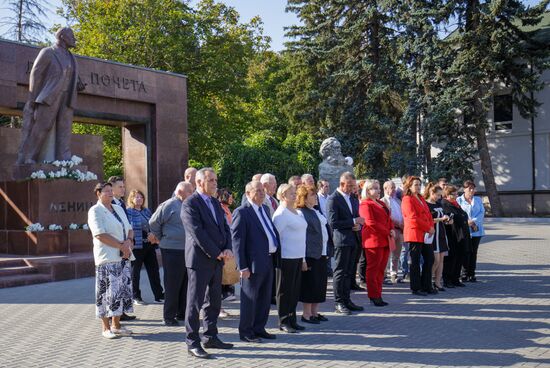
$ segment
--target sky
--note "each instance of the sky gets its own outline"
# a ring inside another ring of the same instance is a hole
[[[228,5],[233,7],[240,13],[242,22],[246,22],[255,16],[259,15],[264,24],[264,34],[272,38],[271,47],[274,51],[280,51],[284,49],[284,42],[286,41],[284,28],[298,23],[298,20],[294,13],[285,13],[286,0],[217,0],[223,2]],[[44,20],[45,25],[49,28],[55,23],[64,24],[64,20],[55,14],[55,9],[60,6],[61,0],[48,0],[51,11],[48,12],[49,18]],[[5,8],[6,0],[0,0],[0,19],[11,15]],[[524,4],[533,5],[539,2],[538,0],[523,0]],[[0,26],[0,38],[5,33],[6,27]],[[191,0],[192,5],[199,0]]]

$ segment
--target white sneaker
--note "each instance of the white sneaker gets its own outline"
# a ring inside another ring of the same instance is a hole
[[[105,338],[109,339],[113,339],[117,337],[116,333],[115,335],[111,330],[105,330],[102,332],[102,336]]]
[[[133,304],[136,305],[146,305],[146,303],[141,299],[133,299]]]
[[[219,318],[227,318],[229,315],[230,314],[223,309],[221,309],[219,314]]]
[[[111,327],[112,333],[116,334],[114,335],[125,336],[130,336],[132,333],[133,332],[125,327],[121,326],[120,330],[113,327]]]

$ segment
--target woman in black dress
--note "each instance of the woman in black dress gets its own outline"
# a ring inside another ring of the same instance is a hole
[[[442,276],[444,264],[444,258],[448,253],[448,243],[444,224],[450,222],[450,217],[444,213],[443,209],[440,202],[442,195],[442,188],[435,183],[429,183],[425,190],[424,196],[434,220],[435,228],[435,232],[432,243],[434,254],[434,263],[432,267],[433,288],[439,291],[445,291],[442,284]]]
[[[445,225],[445,230],[447,235],[449,248],[449,253],[444,261],[443,279],[445,288],[463,287],[465,286],[460,280],[461,269],[466,252],[470,246],[469,241],[470,241],[468,223],[468,215],[460,206],[455,199],[458,197],[458,191],[456,187],[452,185],[448,185],[444,191],[444,197],[441,202],[444,213],[448,213],[452,217],[453,223],[449,223]]]

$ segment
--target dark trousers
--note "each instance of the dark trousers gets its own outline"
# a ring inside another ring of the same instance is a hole
[[[273,277],[273,267],[266,270],[262,270],[258,273],[252,273],[248,279],[241,279],[240,304],[240,312],[239,335],[242,337],[251,337],[258,333],[264,332],[268,320],[271,303],[271,289]]]
[[[358,245],[357,249],[358,249],[356,257],[357,259],[357,273],[359,274],[359,278],[361,282],[365,282],[366,284],[366,280],[367,260],[366,255],[362,247]],[[352,284],[353,286],[356,281],[355,280],[355,275],[353,275],[352,282],[351,286]]]
[[[463,265],[465,272],[465,276],[470,277],[475,277],[476,266],[477,262],[477,256],[479,245],[482,237],[471,237],[471,244],[472,248],[470,252],[467,253],[464,259]]]
[[[136,259],[131,262],[132,266],[132,276],[133,298],[136,299],[141,299],[140,280],[142,265],[145,265],[146,270],[151,288],[155,299],[159,299],[163,298],[163,291],[160,280],[159,266],[154,246],[149,243],[144,243],[142,249],[134,249],[133,253]]]
[[[187,268],[188,277],[187,302],[185,324],[187,334],[186,341],[187,345],[191,348],[199,347],[201,342],[199,335],[200,322],[199,315],[201,308],[204,309],[203,328],[203,334],[206,340],[217,336],[218,332],[217,325],[217,321],[221,306],[222,261],[216,261],[207,267],[197,269]]]
[[[279,321],[279,325],[287,325],[291,326],[295,325],[297,321],[296,316],[296,309],[300,294],[302,258],[298,259],[281,259],[280,265],[276,270],[276,279],[277,289],[276,298],[278,310]]]
[[[463,240],[456,244],[452,245],[448,255],[444,258],[444,262],[443,277],[445,283],[456,283],[460,281],[460,276],[464,258],[465,254],[465,241]]]
[[[434,260],[433,248],[431,244],[427,244],[414,242],[409,242],[409,248],[411,260],[410,271],[410,287],[412,291],[418,291],[420,290],[427,291],[432,289],[432,267]],[[422,270],[420,264],[420,258],[423,258]]]
[[[355,275],[356,269],[355,254],[356,246],[345,246],[343,247],[336,247],[334,252],[335,264],[335,268],[333,274],[333,286],[335,298],[335,303],[347,305],[350,301],[350,294],[351,280]]]
[[[165,299],[163,313],[164,321],[175,318],[184,319],[185,317],[187,290],[187,270],[185,266],[185,251],[174,249],[161,249],[164,274],[163,275],[165,290]]]

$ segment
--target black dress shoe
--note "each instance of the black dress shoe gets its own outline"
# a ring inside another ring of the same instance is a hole
[[[360,286],[356,284],[354,285],[353,285],[349,288],[353,291],[365,291],[365,288],[363,288]]]
[[[348,309],[352,311],[362,311],[365,309],[361,306],[359,306],[350,301],[346,305]]]
[[[435,286],[435,289],[438,291],[445,291],[447,290],[443,287]]]
[[[318,315],[315,317],[318,321],[323,322],[325,322],[329,320],[324,316],[320,314],[316,314]]]
[[[297,332],[295,328],[289,325],[284,324],[279,327],[280,330],[289,333],[295,333]]]
[[[254,336],[240,336],[240,340],[245,342],[254,343],[261,343],[261,338]]]
[[[181,321],[185,321],[185,316],[176,316],[176,320]]]
[[[444,287],[447,288],[455,288],[455,286],[453,284],[449,283],[444,283]]]
[[[415,290],[417,291],[412,291],[413,296],[414,295],[423,296],[427,296],[427,293],[423,291]]]
[[[473,283],[477,282],[477,281],[476,277],[469,277],[468,280],[468,282],[472,282]]]
[[[198,347],[194,348],[188,348],[188,354],[191,356],[202,359],[210,359],[211,357],[211,355],[206,352],[202,347]]]
[[[433,295],[438,294],[438,293],[437,289],[432,289],[434,288],[430,289],[426,291],[427,293],[428,294]]]
[[[291,325],[295,330],[300,331],[302,331],[306,329],[306,328],[296,323],[294,323]]]
[[[335,308],[335,312],[340,314],[347,315],[351,315],[351,312],[348,308],[348,307],[342,304],[336,304]]]
[[[372,304],[373,304],[378,307],[382,307],[387,305],[389,304],[385,302],[381,299],[383,298],[370,298]]]
[[[170,319],[166,319],[164,320],[164,324],[167,326],[179,326],[179,322],[175,319],[174,318]]]
[[[121,321],[126,321],[135,320],[136,318],[136,316],[132,316],[128,315],[125,313],[123,313],[120,318]]]
[[[262,331],[264,332],[255,333],[255,337],[256,336],[260,338],[269,339],[271,340],[276,339],[276,335],[268,333],[267,331]]]
[[[229,343],[225,343],[221,341],[218,337],[213,337],[202,343],[204,347],[204,348],[223,349],[229,349],[233,348],[233,344]]]
[[[464,282],[466,282],[468,279],[468,277],[464,276],[465,277],[461,277],[461,281]]]
[[[312,316],[307,319],[306,318],[302,316],[301,319],[302,322],[313,324],[320,324],[320,321],[314,317]]]
[[[452,284],[457,287],[463,287],[467,286],[463,283],[459,281],[455,282]]]

